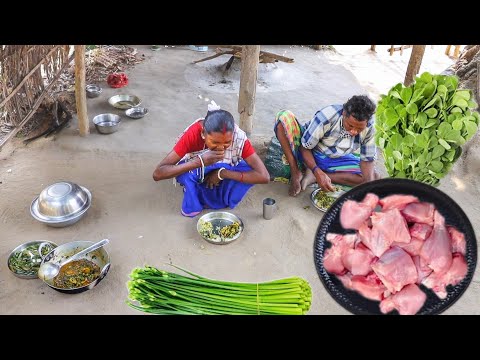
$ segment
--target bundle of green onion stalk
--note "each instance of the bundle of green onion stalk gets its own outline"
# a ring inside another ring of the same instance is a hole
[[[293,277],[260,283],[246,283],[230,282],[208,279],[173,265],[171,265],[191,276],[186,276],[162,270],[149,266],[142,268],[135,268],[131,273],[127,285],[129,292],[127,303],[132,308],[148,313],[161,314],[248,315],[300,315],[308,313],[311,303],[311,287],[307,281],[298,277]]]

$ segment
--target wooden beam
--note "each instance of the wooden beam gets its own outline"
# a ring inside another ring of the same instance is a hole
[[[85,88],[86,86],[86,79],[85,56],[85,45],[75,45],[75,92],[76,104],[78,120],[79,131],[81,136],[85,136],[89,134],[89,121],[87,113],[86,92]]]
[[[414,81],[415,76],[419,73],[426,46],[427,45],[413,45],[412,51],[407,69],[405,78],[404,85],[407,86],[411,85]]]
[[[250,135],[253,129],[253,117],[255,106],[256,85],[258,73],[258,64],[260,52],[260,45],[246,45],[242,47],[242,57],[239,94],[238,111],[240,114],[240,128]]]

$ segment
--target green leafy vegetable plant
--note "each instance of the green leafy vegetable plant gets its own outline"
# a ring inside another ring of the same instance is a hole
[[[447,174],[461,154],[463,145],[474,136],[478,129],[480,118],[479,112],[473,110],[478,106],[473,99],[471,90],[465,89],[458,89],[458,80],[457,76],[434,75],[426,72],[415,78],[415,83],[406,88],[400,83],[391,88],[387,95],[382,95],[377,107],[375,124],[376,132],[375,139],[384,156],[386,169],[391,177],[412,179],[435,186],[439,184],[440,179]]]

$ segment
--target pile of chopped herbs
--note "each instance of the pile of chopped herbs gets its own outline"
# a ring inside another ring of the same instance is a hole
[[[406,88],[400,83],[391,88],[387,95],[382,95],[376,111],[375,134],[376,143],[382,151],[385,161],[386,170],[391,177],[412,179],[432,185],[438,185],[441,178],[447,174],[461,154],[462,150],[461,146],[477,132],[480,119],[479,113],[473,110],[478,106],[473,99],[472,91],[467,89],[458,89],[458,80],[457,76],[434,75],[426,72],[415,79],[415,83]]]
[[[131,273],[127,285],[129,293],[126,303],[131,307],[140,311],[156,314],[164,314],[233,315],[300,315],[305,314],[309,311],[311,303],[311,287],[307,281],[298,277],[291,277],[263,283],[247,283],[229,282],[209,279],[172,265],[190,276],[186,276],[162,270],[149,266],[142,268],[135,268]]]

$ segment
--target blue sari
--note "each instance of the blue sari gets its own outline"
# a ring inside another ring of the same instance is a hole
[[[254,184],[248,184],[230,179],[225,179],[212,189],[208,188],[205,183],[200,183],[201,177],[200,172],[195,169],[180,175],[175,179],[183,186],[184,196],[182,204],[181,212],[183,216],[192,217],[197,216],[204,208],[217,209],[221,209],[229,207],[231,209],[235,208]],[[222,167],[228,170],[235,171],[244,172],[252,170],[246,162],[242,160],[235,166],[220,162],[205,167],[205,175]]]

